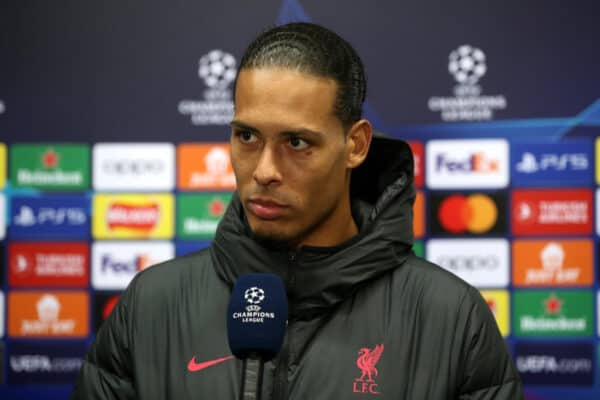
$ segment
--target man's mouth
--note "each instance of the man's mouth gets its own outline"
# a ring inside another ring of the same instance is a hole
[[[250,198],[247,203],[249,211],[257,217],[261,219],[268,220],[273,220],[278,218],[282,216],[286,208],[289,208],[285,205],[269,199],[263,198]]]

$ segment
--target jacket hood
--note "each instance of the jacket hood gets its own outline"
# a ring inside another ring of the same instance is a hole
[[[218,276],[232,286],[241,274],[270,272],[279,275],[286,284],[291,318],[307,319],[323,312],[347,298],[363,284],[401,265],[411,253],[413,241],[412,206],[415,196],[413,181],[413,157],[409,146],[403,141],[380,137],[374,137],[367,157],[361,166],[352,172],[351,183],[352,211],[360,232],[350,240],[335,247],[319,247],[305,246],[299,249],[273,248],[255,239],[249,229],[239,197],[235,194],[217,230],[211,250],[211,254]]]

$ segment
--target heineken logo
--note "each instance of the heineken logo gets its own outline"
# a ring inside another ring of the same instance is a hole
[[[549,297],[549,298],[544,301],[545,308],[547,314],[551,314],[560,315],[561,309],[563,302],[553,294]]]
[[[556,292],[540,291],[517,291],[514,295],[515,317],[516,323],[515,332],[516,336],[535,336],[539,335],[554,336],[584,336],[593,334],[593,305],[591,293],[584,291],[570,290]]]
[[[11,181],[15,182],[15,187],[28,187],[49,190],[84,190],[88,188],[90,179],[89,152],[89,145],[39,145],[15,144],[11,149],[10,163]]]
[[[47,169],[56,168],[58,164],[59,158],[58,154],[52,149],[50,148],[42,155],[41,159],[43,167]]]
[[[209,205],[209,210],[211,215],[214,216],[222,216],[225,210],[225,206],[224,202],[219,199],[214,199]]]
[[[213,194],[208,194],[201,193],[197,194],[181,194],[178,198],[178,209],[177,236],[187,239],[209,239],[213,238],[218,225],[226,210],[231,198],[231,193]]]

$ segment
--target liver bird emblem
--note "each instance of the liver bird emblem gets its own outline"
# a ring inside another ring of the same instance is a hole
[[[358,351],[359,356],[356,362],[357,367],[362,371],[361,377],[356,380],[358,381],[365,382],[374,382],[373,376],[378,376],[378,371],[375,366],[379,360],[384,349],[384,344],[378,344],[372,351],[368,348],[362,348]]]

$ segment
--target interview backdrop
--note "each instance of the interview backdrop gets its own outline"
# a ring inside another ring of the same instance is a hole
[[[600,112],[600,5],[595,1],[534,0],[493,2],[469,1],[321,1],[313,0],[211,1],[4,1],[0,7],[0,378],[0,399],[66,399],[94,334],[134,275],[153,264],[208,246],[236,185],[228,154],[229,123],[233,112],[233,82],[242,52],[250,40],[267,27],[293,21],[311,21],[330,27],[353,44],[364,60],[369,86],[365,114],[379,131],[409,141],[414,152],[418,193],[415,205],[415,251],[479,288],[493,311],[523,379],[528,400],[600,398],[599,188]]]

